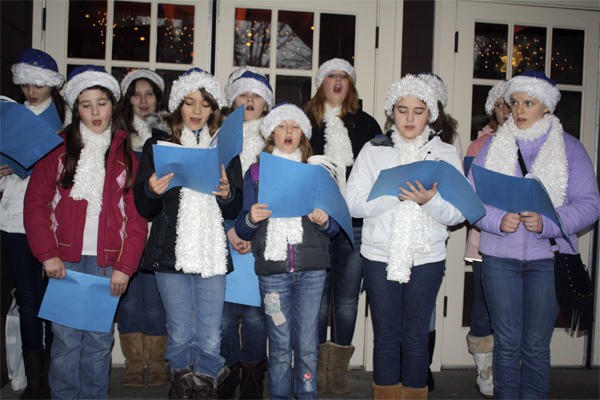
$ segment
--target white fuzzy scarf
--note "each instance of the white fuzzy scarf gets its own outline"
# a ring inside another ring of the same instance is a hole
[[[45,111],[52,103],[52,99],[50,96],[49,98],[45,100],[45,101],[38,105],[32,105],[27,101],[24,102],[24,105],[32,112],[36,115],[39,115]]]
[[[264,255],[266,260],[271,261],[283,261],[287,259],[288,253],[287,254],[288,246],[301,243],[303,238],[303,230],[301,217],[293,217],[291,218],[270,218],[268,222],[266,240],[266,246]],[[299,149],[292,153],[285,153],[274,147],[272,154],[284,158],[301,163],[302,155]]]
[[[134,114],[133,122],[133,126],[136,132],[130,132],[131,146],[132,150],[139,152],[142,150],[143,146],[147,140],[152,136],[152,130],[148,123],[142,118]]]
[[[240,154],[240,158],[242,169],[242,174],[245,174],[248,169],[252,164],[257,162],[257,156],[264,147],[265,143],[263,137],[260,132],[260,128],[263,118],[256,119],[258,120],[243,122],[243,146],[242,151]]]
[[[324,117],[325,127],[325,138],[324,155],[332,158],[336,161],[347,167],[353,165],[354,159],[351,142],[349,136],[348,131],[343,122],[339,117],[341,110],[341,105],[334,108],[325,103],[325,113]]]
[[[223,224],[223,217],[214,195],[201,193],[187,188],[182,188],[180,192],[180,200],[177,224],[177,235],[175,247],[175,254],[176,258],[175,269],[190,274],[199,274],[204,278],[225,274],[227,270],[227,256],[226,239]],[[196,135],[185,126],[182,132],[181,139],[182,145],[187,147],[208,148],[212,140],[208,129],[206,125],[200,132],[200,139],[197,143]]]
[[[518,165],[517,140],[530,141],[536,140],[547,133],[547,139],[541,147],[535,159],[530,172],[542,182],[550,197],[554,207],[560,207],[565,201],[569,176],[563,134],[563,128],[558,118],[551,114],[546,114],[542,119],[526,130],[521,130],[517,128],[511,116],[498,131],[490,145],[485,163],[486,168],[506,175],[515,176],[517,169],[521,171]]]
[[[424,212],[416,202],[404,200],[393,209],[389,256],[387,268],[387,280],[403,283],[409,282],[415,253],[428,253],[430,249],[430,228],[431,220],[428,214]],[[391,137],[394,143],[394,147],[397,151],[399,165],[409,164],[420,160],[419,150],[428,140],[431,131],[428,127],[417,137],[410,141],[403,140],[395,125],[392,128]]]
[[[111,139],[111,126],[106,130],[100,134],[94,133],[87,129],[84,124],[80,122],[80,131],[83,145],[77,165],[74,177],[74,183],[69,196],[75,200],[85,200],[88,202],[87,215],[97,218],[100,213],[102,205],[102,198],[105,175],[105,154],[110,145]]]

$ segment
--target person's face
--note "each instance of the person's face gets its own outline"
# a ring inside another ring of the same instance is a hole
[[[420,135],[424,130],[428,122],[429,112],[425,103],[421,100],[415,97],[410,96],[402,99],[397,102],[394,107],[394,121],[396,127],[403,138],[408,141],[412,140]]]
[[[287,153],[293,153],[298,147],[303,133],[298,123],[293,120],[286,120],[277,125],[274,130],[274,138],[275,146],[281,151]]]
[[[156,111],[157,99],[149,82],[145,79],[138,79],[135,83],[135,90],[130,100],[134,114],[142,118],[148,114]]]
[[[247,122],[256,120],[260,118],[263,113],[267,111],[267,104],[264,98],[257,94],[250,92],[246,92],[237,96],[234,101],[234,107],[236,108],[243,105],[244,107],[244,121]]]
[[[494,115],[500,126],[502,126],[509,116],[511,112],[510,107],[505,101],[503,97],[499,97],[495,102],[493,108]]]
[[[322,84],[324,91],[326,102],[332,106],[338,106],[342,104],[348,94],[350,82],[350,78],[346,72],[339,70],[333,70],[328,73],[323,80]]]
[[[197,90],[190,93],[184,97],[181,109],[182,118],[184,123],[190,130],[195,131],[202,129],[206,124],[213,112],[209,101],[205,100],[199,90]]]
[[[513,119],[517,127],[522,130],[527,129],[534,125],[538,121],[542,119],[549,110],[545,105],[536,98],[524,92],[513,92],[510,97],[510,103]]]
[[[20,85],[20,88],[30,105],[35,106],[39,105],[46,101],[50,97],[52,88],[49,86],[24,85]]]
[[[107,94],[98,89],[88,89],[80,93],[78,97],[78,106],[77,108],[82,122],[87,129],[94,133],[100,134],[107,130],[111,124],[113,104]]]

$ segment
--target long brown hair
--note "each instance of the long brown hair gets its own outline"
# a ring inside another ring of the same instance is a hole
[[[308,159],[313,155],[313,151],[309,141],[303,132],[300,141],[298,148],[300,149],[302,156],[302,162],[307,164]],[[267,137],[263,151],[267,153],[272,153],[275,146],[274,132],[270,132],[272,133]]]
[[[215,136],[214,135],[222,124],[224,119],[224,115],[214,97],[207,91],[203,88],[199,89],[203,99],[209,103],[213,112],[207,121],[206,125],[208,125],[209,131],[211,136]],[[176,110],[172,113],[170,118],[167,123],[168,123],[171,129],[171,135],[169,138],[170,141],[181,145],[181,136],[184,126],[183,117],[181,111],[183,99]]]
[[[131,82],[127,90],[119,102],[118,106],[124,122],[124,126],[128,134],[132,134],[137,133],[133,125],[134,115],[133,107],[131,104],[131,97],[135,94],[136,84],[139,80],[144,80],[148,82],[156,99],[156,107],[155,112],[158,113],[165,110],[165,104],[163,91],[151,80],[141,77]]]
[[[436,121],[430,124],[431,129],[437,134],[439,135],[441,140],[446,143],[450,144],[454,144],[455,138],[458,134],[457,130],[458,122],[450,115],[445,113],[442,103],[438,101],[438,109],[439,113],[438,117]]]
[[[325,113],[326,96],[324,91],[323,84],[321,84],[313,98],[308,101],[304,107],[304,110],[310,120],[312,125],[321,129],[323,125],[323,121]],[[342,121],[347,114],[355,114],[360,109],[359,102],[359,96],[354,82],[350,76],[348,76],[349,87],[347,95],[341,105],[341,112],[339,116]]]
[[[77,165],[83,146],[80,129],[81,118],[78,110],[79,98],[77,98],[73,106],[72,117],[72,122],[65,130],[66,140],[65,138],[66,150],[65,172],[58,182],[63,188],[67,188],[73,185]],[[111,102],[112,106],[111,139],[111,144],[117,131],[122,128],[122,119],[117,109],[117,103],[115,98],[111,91],[101,86],[93,86],[84,90],[99,90],[105,94]],[[130,150],[129,135],[125,135],[125,142],[123,146],[123,158],[126,164],[126,184],[125,191],[129,190],[133,183],[131,154]],[[109,147],[104,155],[105,161],[105,165],[108,158]]]

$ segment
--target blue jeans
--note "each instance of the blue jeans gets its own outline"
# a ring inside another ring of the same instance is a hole
[[[445,270],[445,261],[421,265],[412,268],[410,282],[402,284],[387,280],[386,263],[369,260],[363,257],[363,271],[374,329],[374,382],[378,385],[395,385],[399,383],[399,376],[402,376],[404,386],[415,388],[426,387],[429,364],[428,347],[428,333],[432,313]]]
[[[326,269],[265,276],[259,276],[259,284],[267,321],[267,330],[269,341],[269,355],[268,378],[270,395],[272,399],[317,399],[318,323],[318,318],[320,303],[326,275]],[[294,356],[294,370],[292,378],[292,351]]]
[[[108,399],[109,385],[109,374],[111,362],[111,351],[113,340],[113,331],[112,326],[109,333],[94,332],[71,328],[57,323],[53,323],[54,341],[52,347],[49,379],[52,399]],[[113,270],[109,267],[97,267],[97,256],[82,256],[78,263],[64,262],[66,269],[92,275],[110,277]]]
[[[330,250],[331,267],[328,271],[319,314],[319,343],[325,343],[327,339],[327,331],[329,308],[329,304],[332,303],[332,310],[331,341],[342,346],[351,345],[355,329],[362,276],[362,270],[360,253],[361,237],[362,228],[353,228],[355,246],[353,250],[347,237],[341,232],[330,241]]]
[[[190,275],[179,273],[156,272],[155,275],[166,313],[168,337],[167,348],[165,355],[172,371],[189,368],[196,372],[216,379],[225,362],[224,358],[220,355],[221,337],[221,325],[223,306],[225,294],[225,275],[216,276],[204,279],[199,275]]]
[[[488,309],[483,290],[482,279],[482,262],[478,261],[474,261],[472,265],[474,288],[474,298],[472,306],[470,328],[469,334],[476,337],[485,337],[492,334],[492,330],[489,312]]]
[[[10,268],[16,291],[15,295],[19,309],[20,332],[23,351],[41,351],[45,348],[49,350],[52,342],[52,334],[49,321],[42,320],[37,316],[47,284],[47,279],[43,273],[43,266],[32,254],[25,234],[17,233],[9,233],[2,230],[1,235],[2,251]]]
[[[555,293],[554,270],[554,259],[548,259],[525,261],[484,256],[482,272],[483,286],[491,318],[494,335],[494,356],[493,360],[494,378],[494,399],[548,399],[550,364],[550,344],[559,309]]]
[[[250,364],[257,364],[266,358],[266,324],[264,312],[261,307],[257,307],[227,302],[224,302],[223,315],[221,329],[222,334],[221,351],[221,355],[225,358],[226,366],[231,366],[240,362]],[[240,323],[241,327],[242,339],[240,344]]]
[[[140,332],[148,335],[157,336],[161,336],[166,335],[166,318],[164,309],[158,289],[154,271],[139,270],[131,279],[126,292],[120,301],[118,311],[118,328],[120,333],[133,333]]]

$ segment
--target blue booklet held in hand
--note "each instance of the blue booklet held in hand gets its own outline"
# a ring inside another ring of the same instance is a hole
[[[418,180],[425,188],[430,189],[436,181],[440,195],[447,201],[456,207],[462,213],[469,223],[473,224],[485,215],[485,208],[481,201],[464,175],[449,163],[440,161],[424,160],[391,168],[381,171],[369,194],[367,202],[383,195],[398,196],[400,187],[410,190],[406,184],[407,180],[412,183]]]

